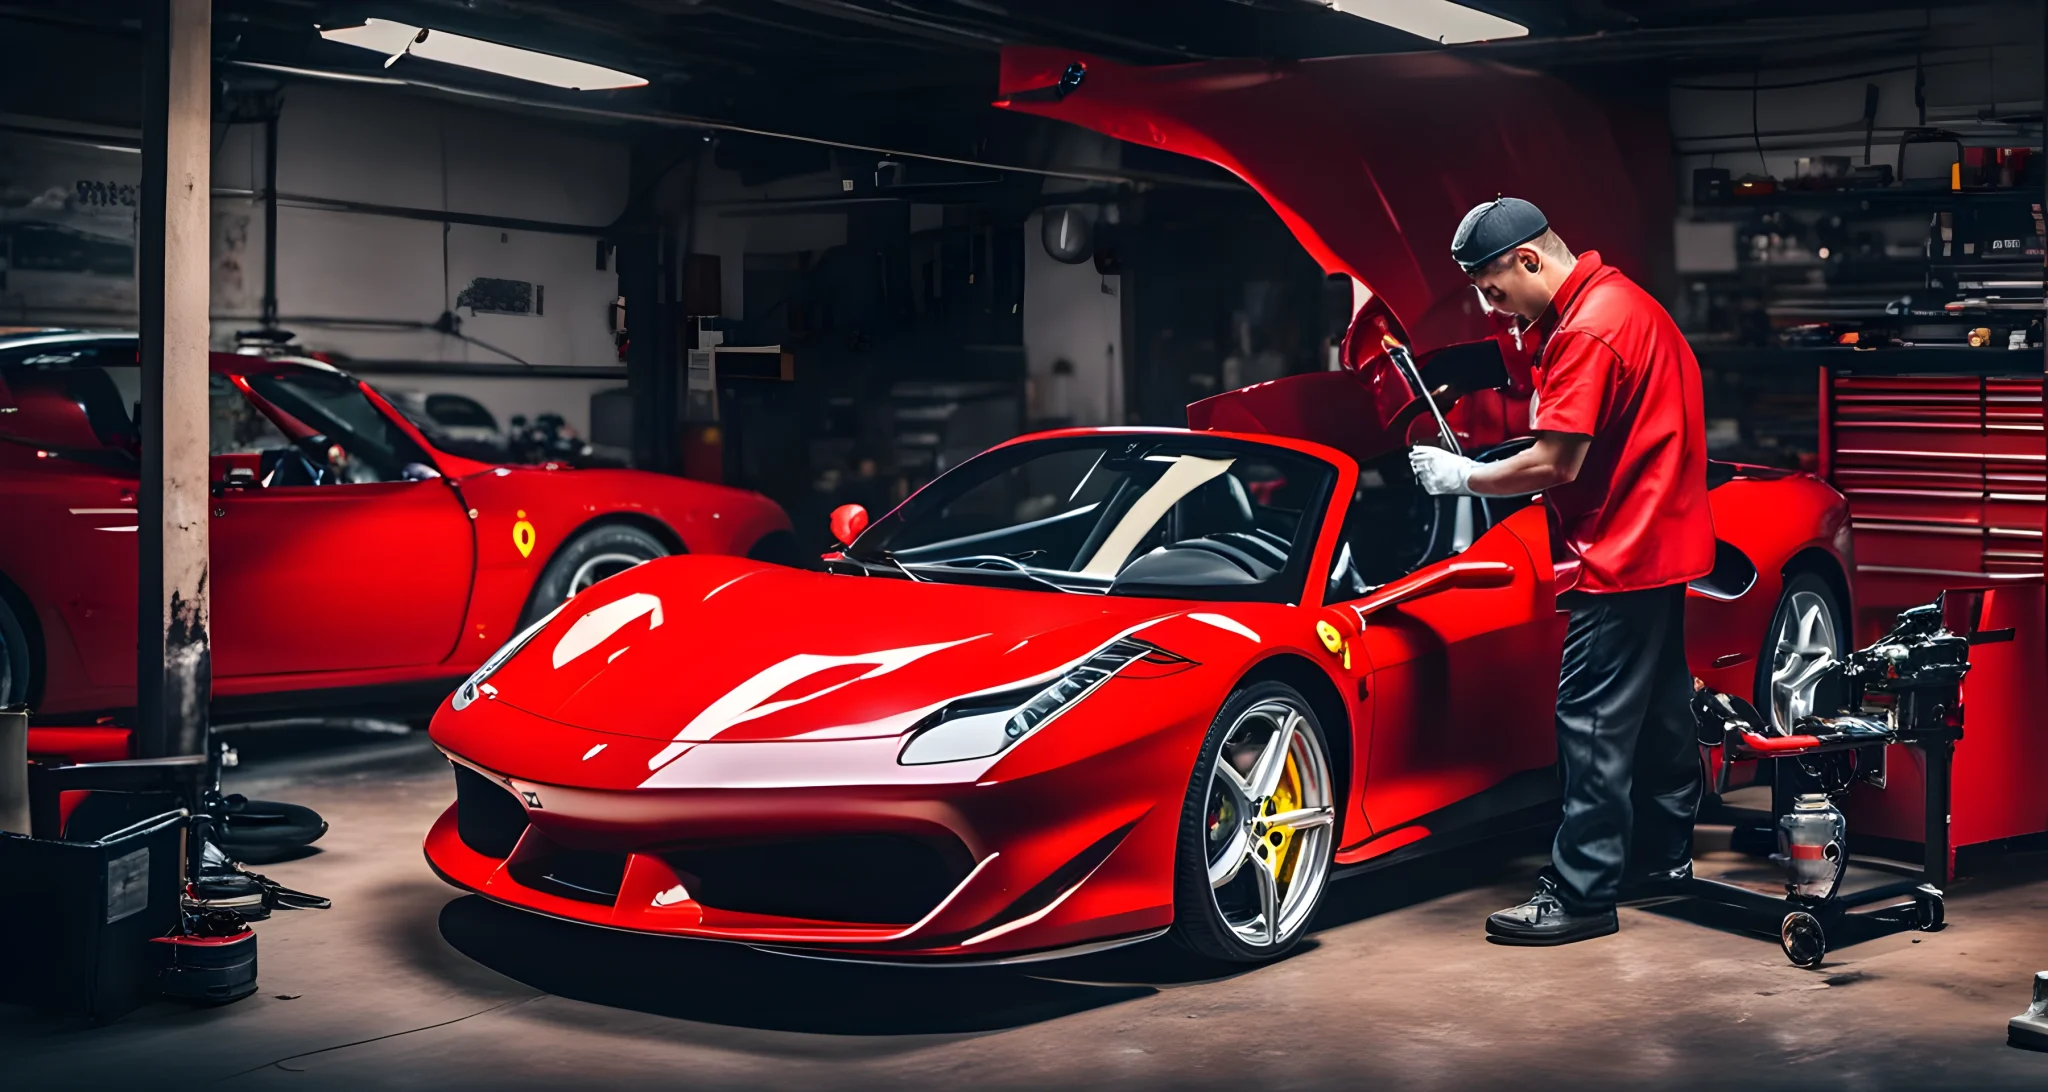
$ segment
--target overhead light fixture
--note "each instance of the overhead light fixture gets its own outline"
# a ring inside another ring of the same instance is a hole
[[[358,26],[320,30],[322,38],[384,54],[387,68],[406,55],[573,90],[604,90],[646,86],[645,78],[571,59],[393,21],[372,18]]]
[[[1328,0],[1335,10],[1379,23],[1446,45],[1526,36],[1529,30],[1521,24],[1447,0]]]

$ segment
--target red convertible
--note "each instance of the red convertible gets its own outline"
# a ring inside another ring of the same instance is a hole
[[[1196,403],[1187,429],[1078,429],[1017,438],[958,465],[880,519],[841,509],[825,574],[712,557],[669,558],[623,572],[571,600],[490,657],[436,714],[430,734],[453,762],[457,798],[426,836],[427,859],[449,883],[528,910],[596,925],[836,958],[980,964],[1048,958],[1174,933],[1196,953],[1237,962],[1274,958],[1301,940],[1331,879],[1557,815],[1553,711],[1562,636],[1541,502],[1428,498],[1407,471],[1406,446],[1437,431],[1487,458],[1515,450],[1528,396],[1465,381],[1516,365],[1510,340],[1424,354],[1412,373],[1395,346],[1443,347],[1493,332],[1447,254],[1456,218],[1502,180],[1552,165],[1603,190],[1540,181],[1525,190],[1560,222],[1604,225],[1584,236],[1624,266],[1641,262],[1635,209],[1604,184],[1629,177],[1608,132],[1588,133],[1589,104],[1558,111],[1573,127],[1473,125],[1446,170],[1412,152],[1443,142],[1441,102],[1488,110],[1512,93],[1522,117],[1571,93],[1540,78],[1446,56],[1133,68],[1048,48],[1005,51],[1002,103],[1223,164],[1262,190],[1325,270],[1355,277],[1362,299],[1339,370],[1297,376]],[[1842,496],[1809,475],[1716,463],[1709,497],[1720,543],[1715,572],[1692,585],[1686,639],[1693,672],[1716,689],[1755,697],[1779,726],[1810,709],[1820,671],[1842,651],[1850,605],[1849,525]],[[1439,427],[1428,393],[1443,384],[1469,392]]]
[[[440,452],[369,386],[317,360],[217,353],[211,357],[211,598],[215,719],[271,715],[289,709],[400,702],[429,707],[509,636],[582,588],[625,567],[677,552],[730,553],[784,561],[794,556],[787,518],[769,499],[739,490],[634,471],[495,466]],[[136,347],[133,335],[56,331],[0,338],[0,502],[11,516],[0,542],[0,705],[26,701],[44,718],[77,725],[133,707],[136,628]],[[32,750],[79,760],[125,755],[126,729],[35,729]]]
[[[491,657],[434,717],[432,737],[454,762],[457,799],[427,836],[427,858],[450,883],[529,910],[605,926],[863,959],[978,962],[1045,957],[1177,932],[1194,950],[1226,960],[1268,959],[1299,941],[1330,878],[1556,814],[1552,709],[1562,641],[1541,509],[1427,499],[1404,473],[1405,442],[1364,417],[1353,430],[1379,439],[1371,459],[1296,436],[1208,430],[1073,430],[1020,438],[965,462],[871,525],[840,517],[851,543],[817,574],[730,558],[677,557],[625,571],[574,598]],[[1844,515],[1842,498],[1813,478],[1721,465],[1712,495],[1724,564],[1694,587],[1688,639],[1694,670],[1720,688],[1777,694],[1759,663],[1776,663],[1790,703],[1812,700],[1793,676],[1838,652]],[[1816,635],[1804,598],[1833,631]]]

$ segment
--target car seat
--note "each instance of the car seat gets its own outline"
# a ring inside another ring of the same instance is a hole
[[[1210,549],[1222,553],[1241,564],[1251,563],[1250,572],[1262,579],[1287,565],[1291,544],[1277,534],[1259,527],[1256,512],[1243,482],[1235,474],[1224,473],[1198,487],[1181,500],[1174,509],[1174,546]]]

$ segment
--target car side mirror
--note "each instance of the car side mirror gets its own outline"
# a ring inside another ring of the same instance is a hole
[[[858,504],[847,504],[838,507],[831,512],[829,519],[830,530],[836,540],[849,548],[869,524],[870,518],[864,507]]]
[[[1362,619],[1375,612],[1443,591],[1457,589],[1483,589],[1504,587],[1513,583],[1516,570],[1511,564],[1495,561],[1470,561],[1434,566],[1387,584],[1349,607]]]

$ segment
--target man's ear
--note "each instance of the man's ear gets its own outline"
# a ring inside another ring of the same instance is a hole
[[[1523,266],[1525,271],[1532,274],[1540,271],[1541,257],[1539,253],[1533,249],[1528,247],[1517,248],[1516,261]]]

